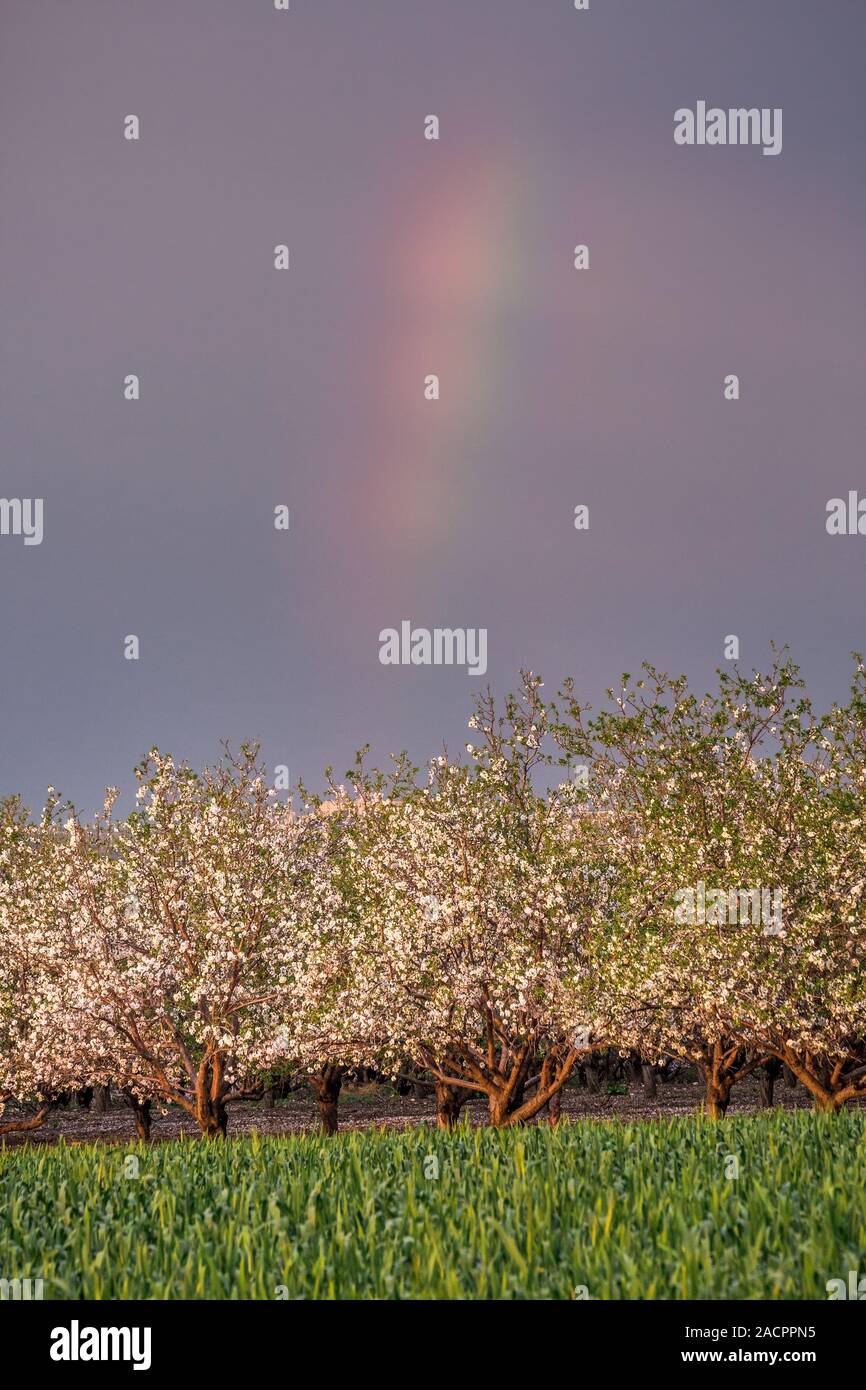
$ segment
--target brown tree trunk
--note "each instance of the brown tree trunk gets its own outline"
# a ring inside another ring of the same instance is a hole
[[[207,1139],[225,1139],[227,1134],[228,1112],[222,1101],[212,1101],[207,1097],[200,1097],[197,1102],[197,1109],[196,1118],[203,1137]]]
[[[798,1081],[794,1072],[785,1063],[783,1066],[783,1075],[786,1086],[790,1089],[796,1088]]]
[[[558,1107],[560,1093],[572,1072],[577,1059],[576,1053],[558,1047],[550,1050],[544,1059],[537,1087],[532,1095],[516,1110],[510,1103],[507,1092],[495,1094],[488,1097],[489,1118],[491,1125],[499,1126],[525,1125],[545,1111],[549,1112],[554,1101]]]
[[[796,1081],[800,1082],[812,1097],[813,1107],[816,1111],[824,1113],[835,1113],[844,1106],[843,1092],[838,1089],[838,1076],[828,1064],[818,1064],[813,1057],[800,1058],[794,1053],[788,1053],[786,1049],[779,1058],[780,1062],[787,1054],[788,1060],[783,1062],[783,1072],[786,1076],[789,1071]]]
[[[338,1103],[344,1073],[344,1069],[338,1066],[327,1065],[317,1074],[310,1078],[318,1102],[322,1134],[331,1135],[338,1133]]]
[[[48,1116],[51,1106],[45,1105],[35,1115],[25,1119],[0,1123],[0,1136],[8,1133],[29,1132],[42,1126]]]
[[[813,1066],[804,1071],[804,1081],[813,1098],[813,1108],[820,1113],[835,1113],[840,1107],[838,1095],[834,1093],[833,1076],[832,1069],[828,1064]]]
[[[836,1113],[842,1108],[836,1096],[830,1091],[821,1091],[815,1090],[813,1093],[813,1107],[816,1112],[820,1113],[831,1114]]]
[[[508,1111],[508,1101],[501,1095],[496,1093],[488,1095],[488,1116],[489,1124],[493,1127],[500,1127],[505,1124]]]
[[[109,1111],[111,1102],[110,1097],[110,1086],[97,1086],[94,1091],[93,1107],[96,1113],[104,1114]]]
[[[657,1078],[655,1069],[650,1063],[642,1062],[641,1067],[641,1077],[645,1099],[654,1100],[657,1096]]]
[[[557,1125],[560,1122],[561,1114],[562,1092],[560,1088],[551,1098],[548,1104],[548,1121],[551,1126]]]
[[[602,1087],[602,1081],[600,1059],[594,1055],[586,1060],[584,1067],[587,1089],[592,1094],[600,1094]]]
[[[141,1141],[148,1142],[151,1136],[151,1100],[140,1102],[133,1099],[130,1103],[133,1113],[136,1137]]]
[[[453,1128],[459,1121],[461,1109],[467,1098],[465,1094],[461,1094],[461,1089],[436,1080],[435,1084],[436,1106],[436,1122],[438,1127],[444,1129]]]
[[[709,1119],[716,1120],[723,1119],[726,1115],[730,1099],[731,1084],[724,1082],[716,1082],[710,1074],[706,1079],[705,1113]]]
[[[737,1063],[741,1055],[736,1048],[725,1045],[721,1039],[706,1046],[703,1057],[697,1064],[705,1082],[705,1094],[704,1111],[707,1118],[714,1120],[723,1119],[727,1112],[732,1088],[737,1079],[748,1073],[749,1067],[742,1062],[738,1069]]]
[[[524,1104],[525,1096],[525,1078],[522,1078],[514,1088],[509,1099],[506,1110],[506,1114],[513,1114]]]
[[[759,1104],[760,1108],[768,1109],[773,1107],[774,1103],[775,1084],[781,1072],[781,1063],[775,1058],[769,1058],[759,1070]]]

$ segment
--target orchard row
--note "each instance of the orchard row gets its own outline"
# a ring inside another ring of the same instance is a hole
[[[328,770],[324,797],[300,788],[291,805],[279,801],[250,745],[200,774],[155,750],[139,768],[136,809],[121,817],[113,791],[96,819],[86,822],[53,795],[37,823],[13,797],[0,808],[0,1130],[39,1124],[58,1095],[106,1085],[125,1095],[145,1136],[152,1106],[180,1106],[208,1136],[224,1135],[232,1100],[260,1095],[286,1077],[308,1079],[318,1094],[325,1128],[334,1129],[341,1076],[363,1067],[387,1077],[417,1077],[435,1085],[439,1122],[451,1125],[470,1096],[486,1098],[491,1125],[514,1125],[558,1112],[558,1095],[576,1065],[603,1048],[695,1064],[705,1080],[707,1114],[722,1116],[736,1081],[761,1067],[785,1065],[826,1111],[866,1095],[866,669],[856,656],[849,700],[819,714],[785,651],[774,653],[767,673],[720,672],[712,694],[694,695],[685,680],[646,667],[638,680],[626,675],[595,716],[578,699],[571,681],[552,699],[531,673],[499,708],[489,693],[477,700],[465,749],[435,757],[420,771],[401,755],[385,771],[368,769],[364,753],[340,784]]]

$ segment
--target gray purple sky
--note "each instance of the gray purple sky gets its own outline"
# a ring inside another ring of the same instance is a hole
[[[866,6],[862,0],[597,0],[582,14],[567,0],[295,0],[285,15],[268,0],[0,0],[0,496],[44,498],[43,544],[0,536],[0,788],[38,805],[49,782],[90,812],[107,782],[129,788],[133,764],[153,743],[197,764],[218,757],[221,739],[261,738],[266,759],[317,784],[327,761],[341,772],[368,739],[378,757],[405,746],[418,758],[463,741],[472,695],[486,680],[501,694],[526,664],[555,686],[569,672],[588,701],[645,658],[706,683],[733,633],[745,666],[764,663],[770,639],[790,644],[820,702],[846,694],[850,649],[865,646],[866,536],[827,536],[826,501],[866,487],[863,432],[866,391],[866,107],[862,83]],[[405,618],[420,626],[486,627],[490,663],[484,682],[459,668],[381,666],[378,633]],[[674,109],[697,104],[783,108],[784,149],[675,147]],[[126,374],[141,376],[141,401],[122,399]],[[741,376],[741,400],[723,400],[725,374]],[[441,376],[441,400],[423,400],[426,374]],[[274,531],[273,508],[291,507],[291,531]],[[273,269],[275,244],[290,245],[290,271]],[[574,271],[575,244],[590,245],[590,270]],[[441,118],[439,143],[422,138],[427,114]],[[125,115],[139,115],[141,140],[123,139]],[[573,529],[575,505],[590,506],[589,531]],[[140,660],[124,660],[125,635],[140,637]]]

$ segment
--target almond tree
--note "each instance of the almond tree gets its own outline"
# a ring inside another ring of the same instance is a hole
[[[770,904],[778,904],[780,891],[779,833],[792,833],[792,787],[786,783],[779,739],[784,728],[786,757],[809,742],[812,719],[796,670],[781,653],[767,676],[719,673],[718,692],[698,698],[689,691],[685,677],[671,678],[647,664],[642,680],[624,676],[619,692],[608,692],[613,707],[588,723],[568,684],[558,738],[568,754],[592,758],[592,802],[610,830],[618,923],[604,945],[604,997],[610,1009],[606,1024],[620,1044],[692,1060],[705,1078],[707,1115],[716,1119],[726,1112],[733,1084],[765,1062],[770,1050],[760,1011],[752,1005],[773,956],[772,913],[750,890],[770,890]]]
[[[858,654],[849,704],[837,706],[815,726],[808,749],[786,749],[785,776],[794,787],[792,824],[780,834],[780,877],[785,876],[785,925],[773,943],[773,968],[760,978],[760,1026],[773,1055],[786,1065],[812,1095],[817,1109],[831,1112],[866,1094],[866,668]]]
[[[284,995],[283,1054],[312,1087],[318,1102],[323,1132],[335,1133],[338,1126],[338,1100],[344,1075],[363,1068],[395,1076],[404,1059],[393,1040],[393,1019],[372,1012],[371,1001],[382,996],[381,977],[390,967],[382,949],[384,920],[378,890],[387,856],[384,832],[393,807],[414,790],[415,770],[404,756],[395,759],[390,774],[365,771],[363,749],[346,779],[348,785],[335,783],[331,769],[326,770],[327,796],[317,796],[300,787],[306,813],[298,818],[297,861],[303,888],[284,909],[283,928],[288,946],[287,985]]]
[[[531,1119],[555,1100],[578,1059],[592,1044],[590,944],[600,899],[595,825],[580,815],[580,792],[571,782],[544,794],[533,787],[533,776],[550,765],[546,711],[537,677],[526,676],[520,697],[507,699],[503,716],[497,716],[489,696],[480,699],[470,727],[481,736],[464,765],[445,755],[432,760],[424,786],[413,793],[370,800],[356,821],[368,843],[367,853],[355,853],[358,871],[351,880],[355,913],[369,925],[365,935],[363,1003],[371,1042],[426,1069],[438,1087],[440,1123],[449,1123],[470,1094],[485,1097],[492,1125],[512,1125]]]
[[[284,904],[294,891],[295,820],[274,801],[256,764],[256,749],[248,747],[200,776],[155,751],[139,770],[138,809],[123,823],[113,820],[110,801],[98,824],[86,829],[73,817],[68,823],[68,842],[58,860],[52,900],[53,919],[67,939],[70,974],[75,986],[74,1009],[95,1053],[115,1056],[115,1074],[134,1096],[180,1105],[209,1137],[226,1135],[228,1105],[233,1099],[260,1091],[260,1073],[280,1059],[281,991],[286,981],[286,945],[281,928]]]
[[[50,846],[56,831],[56,803],[52,794],[40,824],[33,824],[17,797],[0,802],[0,1118],[11,1100],[29,1105],[33,1113],[0,1122],[0,1134],[37,1129],[45,1122],[53,1102],[66,1090],[83,1084],[78,1040],[63,1003],[63,969],[42,909],[50,880]]]

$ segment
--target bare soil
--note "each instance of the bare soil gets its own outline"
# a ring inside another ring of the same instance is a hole
[[[656,1099],[647,1099],[640,1087],[620,1094],[622,1087],[593,1094],[583,1087],[569,1086],[563,1094],[562,1115],[565,1120],[584,1118],[612,1121],[657,1120],[694,1114],[702,1102],[703,1088],[699,1083],[675,1080],[658,1083]],[[107,1113],[82,1108],[74,1101],[53,1110],[43,1128],[27,1133],[5,1135],[0,1146],[43,1145],[64,1141],[71,1144],[91,1142],[124,1143],[134,1140],[133,1118],[121,1099],[114,1097]],[[421,1099],[397,1094],[390,1086],[371,1083],[363,1086],[344,1085],[339,1102],[339,1128],[344,1131],[380,1127],[397,1130],[436,1122],[433,1096]],[[311,1090],[299,1089],[270,1107],[264,1102],[240,1102],[230,1108],[229,1136],[251,1133],[286,1135],[318,1130],[318,1110]],[[163,1114],[154,1109],[152,1131],[153,1141],[199,1136],[195,1123],[175,1107]],[[749,1077],[733,1089],[729,1116],[753,1113],[761,1108],[757,1082]],[[791,1089],[781,1080],[775,1090],[775,1106],[787,1108],[809,1108],[812,1100],[802,1086]],[[470,1123],[486,1122],[486,1102],[472,1100],[464,1108],[463,1114]],[[12,1106],[5,1113],[4,1120],[15,1118]]]

